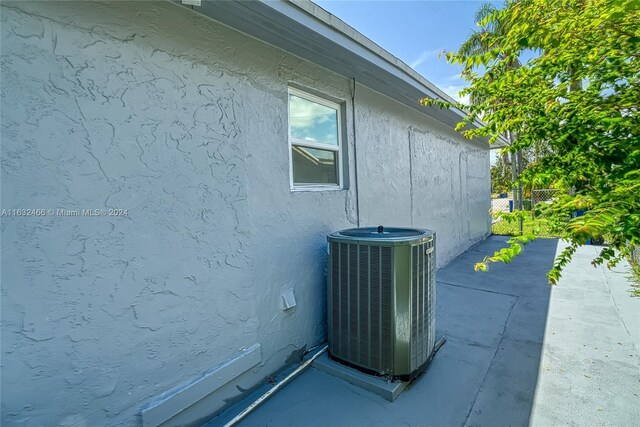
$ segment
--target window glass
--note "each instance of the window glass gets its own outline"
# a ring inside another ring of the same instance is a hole
[[[291,158],[291,190],[310,190],[339,189],[342,184],[342,176],[341,153],[342,145],[340,132],[341,124],[340,105],[322,98],[290,88],[288,97],[289,103],[289,127]]]
[[[324,150],[295,145],[292,146],[293,172],[293,180],[295,184],[338,184],[338,169],[337,164],[338,156],[336,151]]]
[[[291,138],[339,146],[337,120],[337,110],[333,108],[290,94],[289,99],[290,120]]]

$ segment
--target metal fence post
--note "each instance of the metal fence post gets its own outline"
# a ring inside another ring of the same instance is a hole
[[[522,151],[520,148],[517,152],[517,162],[518,184],[518,206],[517,204],[519,210],[523,210],[523,189],[522,182],[520,176],[523,170],[522,159]],[[523,219],[521,216],[519,219],[519,223],[520,235],[523,235]]]

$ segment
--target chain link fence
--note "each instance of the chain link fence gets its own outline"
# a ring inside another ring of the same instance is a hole
[[[537,190],[531,190],[531,208],[535,207],[536,204],[541,203],[550,203],[560,190],[556,189],[539,189]]]
[[[503,235],[514,236],[520,234],[519,229],[519,222],[514,222],[510,223],[503,219],[498,219],[496,222],[495,218],[492,227],[492,234],[499,235]]]
[[[513,199],[509,197],[499,197],[492,199],[491,204],[492,213],[499,212],[508,212],[512,211],[512,207]]]
[[[509,224],[502,218],[494,219],[494,214],[498,212],[511,212],[513,209],[513,199],[510,194],[505,193],[500,197],[492,198],[491,203],[492,229],[492,234],[503,235],[513,235],[513,224]]]
[[[492,228],[492,233],[499,235],[519,235],[523,231],[532,228],[536,223],[535,219],[532,212],[531,218],[526,218],[521,228],[520,221],[514,221],[510,223],[503,218],[493,219]],[[543,203],[551,203],[561,190],[555,189],[539,189],[531,191],[531,198],[523,198],[522,203],[522,208],[528,211],[532,210],[536,204]],[[511,193],[506,194],[502,194],[503,197],[492,198],[491,205],[492,216],[497,212],[512,212],[516,207]]]
[[[640,265],[640,247],[637,246],[633,248],[631,252],[631,261],[636,263]]]

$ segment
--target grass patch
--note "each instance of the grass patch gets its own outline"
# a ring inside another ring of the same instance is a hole
[[[637,261],[630,260],[631,271],[630,272],[630,278],[634,283],[631,285],[630,294],[635,297],[640,297],[640,263],[636,262]]]
[[[528,216],[523,223],[523,232],[524,234],[536,232],[535,234],[539,237],[550,238],[555,238],[559,236],[552,234],[545,222]],[[508,222],[504,219],[501,219],[492,225],[492,233],[496,235],[504,235],[513,236],[520,235],[519,221]]]

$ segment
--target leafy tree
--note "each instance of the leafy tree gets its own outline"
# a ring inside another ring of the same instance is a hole
[[[490,171],[491,179],[491,183],[492,193],[500,193],[507,192],[512,185],[511,176],[509,170],[509,164],[505,162],[508,161],[507,156],[501,156],[497,158],[496,164],[492,165]]]
[[[483,3],[476,12],[474,20],[478,27],[460,47],[458,51],[461,55],[470,56],[482,55],[500,47],[495,44],[496,36],[504,34],[507,30],[503,22],[496,19],[487,19],[495,14],[499,10],[491,3]],[[512,187],[517,177],[515,153],[512,153],[512,158],[510,162],[509,157],[509,152],[501,149],[499,161],[495,165],[491,167],[492,187],[504,191]],[[479,94],[471,93],[470,102],[477,105],[483,101]],[[509,66],[513,68],[521,66],[519,58],[511,60]],[[500,54],[503,58],[507,58],[507,52],[501,52]],[[509,143],[514,135],[509,132]],[[508,177],[511,173],[511,183]]]
[[[471,85],[462,92],[479,101],[469,106],[456,105],[467,110],[468,116],[458,127],[467,137],[484,136],[495,142],[500,135],[513,131],[517,136],[508,151],[539,149],[540,155],[523,173],[523,182],[553,182],[567,189],[567,193],[538,208],[536,213],[552,231],[568,241],[569,245],[556,259],[548,276],[550,283],[555,284],[575,251],[591,237],[606,238],[610,245],[603,248],[592,263],[613,266],[636,245],[640,244],[640,57],[640,0],[521,0],[508,2],[504,9],[489,13],[480,26],[500,25],[501,31],[486,32],[479,36],[487,51],[460,51],[447,54],[448,61],[463,66],[462,75]],[[510,245],[477,265],[475,269],[486,270],[489,262],[510,262],[521,250],[523,245],[535,238],[535,234],[512,238]],[[465,126],[480,117],[485,125],[474,130]],[[423,99],[423,103],[449,108],[450,103]],[[513,62],[528,55],[532,58],[519,67],[513,67]],[[575,211],[587,211],[583,216],[576,216]],[[524,212],[514,212],[512,216],[524,215]]]

